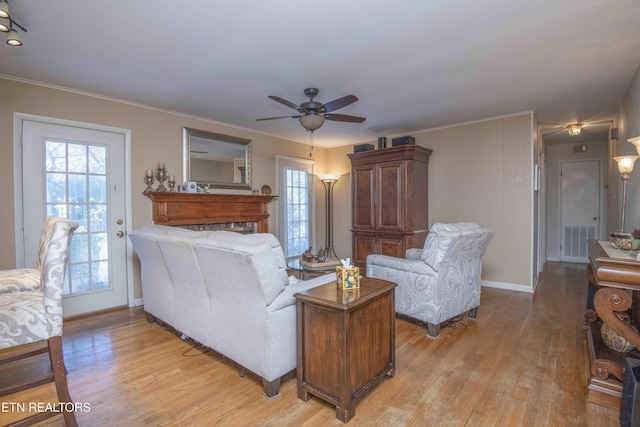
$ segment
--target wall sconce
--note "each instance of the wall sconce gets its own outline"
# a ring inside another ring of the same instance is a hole
[[[332,204],[333,192],[333,188],[340,176],[339,174],[322,174],[318,175],[324,186],[326,195],[326,239],[325,256],[328,258],[334,257],[335,259],[339,259],[337,256],[333,247],[332,219],[333,211]]]
[[[577,123],[575,124],[571,124],[567,126],[567,128],[569,135],[574,136],[576,136],[580,134],[581,132],[582,124]]]
[[[635,162],[640,156],[617,156],[612,158],[617,162],[619,172],[621,175],[621,179],[623,183],[622,210],[621,225],[620,233],[624,232],[625,222],[626,200],[627,187],[627,183],[630,178],[630,175],[633,169]]]

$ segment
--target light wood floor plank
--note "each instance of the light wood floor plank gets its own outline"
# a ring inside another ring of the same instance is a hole
[[[581,332],[586,295],[585,265],[548,263],[535,295],[484,287],[477,320],[464,319],[451,328],[443,328],[439,340],[426,337],[426,329],[400,319],[396,320],[396,375],[378,385],[357,404],[355,417],[348,424],[355,426],[619,426],[617,411],[586,403],[586,382],[589,370],[586,343]],[[157,324],[148,324],[141,307],[66,321],[63,341],[70,392],[75,402],[88,402],[91,412],[76,414],[80,426],[144,425],[149,426],[340,426],[332,406],[313,397],[307,403],[298,399],[295,378],[285,380],[281,386],[282,397],[271,401],[263,399],[261,381],[249,373],[242,379],[232,362],[210,352],[205,353]],[[0,402],[44,402],[53,400],[54,387],[44,386],[38,389],[3,398]],[[11,371],[0,369],[0,382],[10,380],[42,367],[23,365]],[[21,414],[0,412],[0,424],[19,418]],[[64,426],[59,416],[40,425]]]

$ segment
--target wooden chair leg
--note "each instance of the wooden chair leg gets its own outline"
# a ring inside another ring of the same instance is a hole
[[[64,363],[62,344],[62,340],[60,336],[49,338],[48,342],[49,350],[49,355],[53,372],[54,380],[59,402],[63,403],[63,407],[68,405],[73,407],[71,398],[68,389],[66,375],[66,369]],[[63,413],[66,425],[70,427],[77,427],[77,423],[74,412],[65,410]]]

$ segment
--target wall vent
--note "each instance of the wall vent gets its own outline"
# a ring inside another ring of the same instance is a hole
[[[574,258],[586,260],[588,259],[587,240],[596,238],[596,227],[592,225],[588,226],[565,226],[564,229],[563,257],[568,258]]]

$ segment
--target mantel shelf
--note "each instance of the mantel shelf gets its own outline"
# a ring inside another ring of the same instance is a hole
[[[160,225],[175,226],[239,222],[254,222],[258,224],[257,231],[263,233],[268,232],[268,219],[269,215],[268,204],[277,196],[269,195],[194,193],[170,192],[153,192],[149,194],[153,204],[153,222]]]

